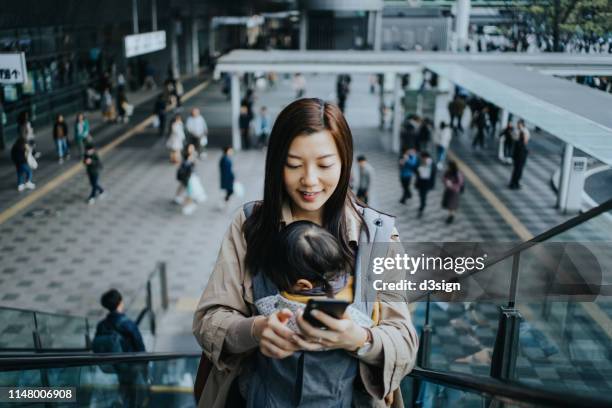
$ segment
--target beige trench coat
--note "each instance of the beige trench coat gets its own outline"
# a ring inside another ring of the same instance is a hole
[[[224,349],[225,337],[234,335],[251,336],[250,332],[238,333],[228,333],[228,328],[239,320],[254,316],[256,311],[254,304],[250,275],[245,267],[244,258],[246,251],[246,243],[242,228],[246,216],[241,208],[235,216],[222,242],[215,266],[195,312],[192,331],[207,357],[211,360],[214,366],[205,385],[198,408],[224,408],[228,391],[234,379],[239,375],[242,360],[251,353],[229,354]],[[403,407],[402,399],[398,389],[400,382],[414,366],[418,347],[418,340],[405,299],[390,294],[386,299],[379,291],[378,295],[381,303],[381,317],[379,325],[372,329],[372,347],[367,354],[356,358],[360,359],[360,377],[369,395],[369,401],[364,404],[369,407],[385,407],[384,397],[393,392],[394,398],[393,407]],[[360,229],[359,218],[351,211],[347,211],[348,239],[357,243]],[[293,221],[289,205],[283,207],[283,221],[287,224]],[[387,255],[394,258],[397,249],[390,243]],[[389,241],[401,246],[396,230]],[[257,346],[253,342],[253,352]]]

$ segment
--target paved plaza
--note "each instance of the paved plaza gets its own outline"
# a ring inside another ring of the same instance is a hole
[[[161,333],[189,335],[193,308],[206,283],[215,261],[220,242],[234,212],[246,201],[261,198],[265,151],[253,150],[236,153],[234,167],[238,180],[246,187],[244,197],[233,197],[229,210],[222,209],[218,167],[220,145],[229,140],[230,106],[217,83],[212,82],[206,89],[187,101],[182,112],[185,117],[191,107],[198,106],[209,124],[212,147],[195,168],[209,196],[191,216],[184,216],[172,200],[177,187],[176,168],[169,163],[164,141],[153,128],[146,128],[103,156],[102,186],[108,191],[107,197],[90,206],[85,202],[90,187],[83,170],[0,225],[0,306],[82,315],[96,320],[105,314],[98,303],[99,295],[112,286],[124,293],[129,309],[130,299],[142,297],[146,279],[158,261],[167,262],[171,311],[162,322]],[[356,142],[356,154],[365,154],[375,170],[371,203],[373,207],[397,216],[397,225],[402,241],[481,241],[518,242],[523,239],[492,204],[468,181],[455,223],[445,225],[446,212],[441,209],[442,185],[439,180],[430,195],[423,219],[417,219],[418,198],[416,194],[405,206],[398,202],[401,195],[396,155],[382,149],[391,133],[378,130],[377,96],[369,93],[367,76],[353,76],[346,114]],[[485,150],[472,153],[467,135],[455,138],[452,148],[455,153],[501,201],[531,234],[539,234],[572,216],[559,214],[554,207],[555,195],[550,186],[550,178],[560,161],[560,147],[551,136],[534,134],[521,191],[507,190],[511,167],[497,162],[495,145],[490,140]],[[435,350],[445,349],[434,356],[434,364],[448,364],[449,358],[463,357],[484,347],[493,347],[498,312],[493,304],[480,306],[478,311],[487,322],[487,327],[478,329],[479,345],[465,337],[456,343],[458,332],[448,324],[448,314],[440,309],[433,310]],[[289,79],[281,79],[274,89],[257,91],[255,108],[266,104],[274,117],[293,98]],[[334,100],[335,78],[330,75],[307,76],[307,95]],[[13,174],[1,174],[0,209],[5,210],[22,198],[12,186]],[[537,365],[523,358],[519,364],[529,378],[543,378],[554,382],[566,374],[558,372],[542,376]],[[603,330],[590,326],[585,341],[593,352],[599,352],[608,340]],[[604,240],[610,227],[605,222],[581,231],[581,238]],[[40,169],[39,187],[62,171],[55,166],[50,170]],[[453,368],[479,373],[489,368],[484,365],[453,364]],[[423,312],[420,306],[415,312],[415,322],[422,324]],[[143,106],[139,111],[141,121],[148,115],[151,107]],[[157,350],[173,347],[166,342],[155,346]],[[612,378],[611,373],[596,371],[604,378]]]

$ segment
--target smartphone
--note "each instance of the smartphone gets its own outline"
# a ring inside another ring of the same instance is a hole
[[[308,302],[305,310],[303,316],[306,321],[313,326],[319,328],[326,328],[326,326],[317,319],[313,317],[310,313],[313,310],[317,310],[325,313],[334,318],[338,319],[342,318],[349,303],[349,302],[343,300],[329,299],[310,299]]]

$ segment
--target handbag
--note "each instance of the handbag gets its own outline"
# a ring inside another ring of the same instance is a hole
[[[32,153],[32,149],[28,149],[27,158],[27,163],[29,167],[33,170],[35,170],[38,168],[38,164]]]

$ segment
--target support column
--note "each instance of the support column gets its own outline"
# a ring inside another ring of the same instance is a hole
[[[394,153],[400,153],[400,133],[403,116],[403,107],[401,102],[401,98],[403,93],[401,87],[401,77],[399,74],[395,74],[394,97],[394,101],[393,120],[393,124],[392,139],[391,148]]]
[[[240,104],[240,81],[238,73],[231,73],[231,103],[232,125],[232,147],[237,151],[242,150],[239,124]]]
[[[170,40],[171,56],[171,65],[174,76],[180,77],[181,72],[180,71],[179,48],[178,39],[178,27],[180,23],[176,20],[171,20],[171,36]]]
[[[132,0],[132,13],[133,33],[135,34],[139,33],[139,23],[137,3],[137,0]]]
[[[191,60],[190,58],[191,73],[197,73],[199,69],[199,40],[198,31],[199,25],[197,19],[192,19],[190,26],[190,44],[187,45],[190,47]]]
[[[380,51],[382,47],[382,19],[383,15],[382,10],[381,10],[373,12],[375,13],[375,17],[374,28],[375,26],[374,35],[374,51]]]
[[[500,109],[500,122],[501,130],[505,129],[509,122],[509,111],[506,109]]]
[[[573,156],[574,147],[567,142],[564,149],[563,161],[562,159],[561,169],[557,199],[557,206],[561,212],[565,212],[567,203],[567,199],[569,186],[569,178],[571,169],[571,165]]]
[[[150,0],[152,1],[151,6],[151,15],[152,27],[152,31],[157,31],[157,0]]]
[[[300,22],[299,45],[299,50],[307,50],[308,32],[308,10],[302,10],[300,18]]]
[[[471,5],[471,0],[457,0],[457,10],[455,18],[455,36],[457,40],[457,49],[454,51],[464,51],[468,39],[469,21]]]

